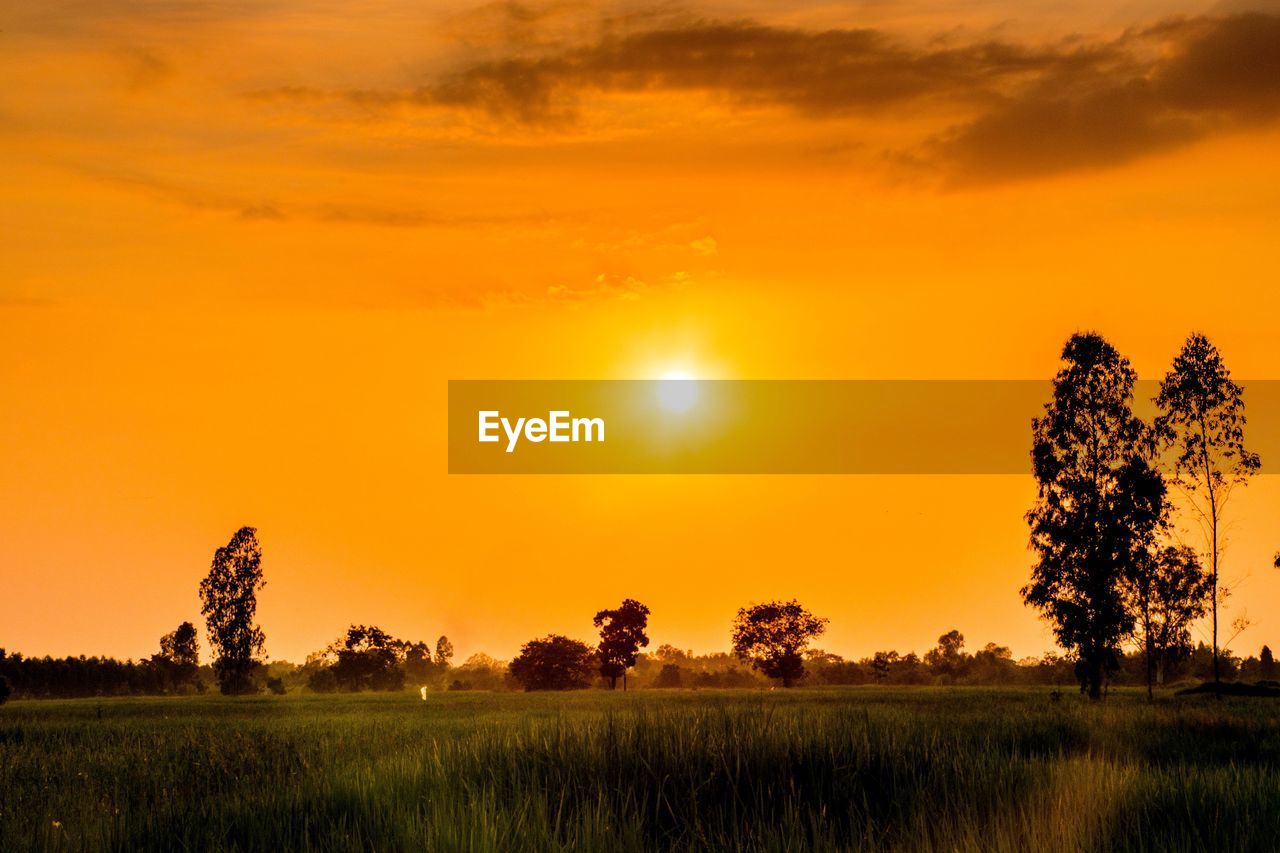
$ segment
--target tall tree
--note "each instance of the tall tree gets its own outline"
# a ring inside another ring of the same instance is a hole
[[[1191,624],[1206,613],[1210,596],[1210,582],[1194,550],[1188,547],[1165,546],[1134,562],[1127,577],[1129,599],[1135,626],[1135,636],[1143,650],[1148,697],[1152,700],[1154,683],[1163,681],[1163,668],[1175,651],[1189,649]]]
[[[447,672],[454,654],[454,649],[453,645],[447,636],[442,635],[437,639],[435,650],[435,662],[443,671]]]
[[[266,586],[261,564],[261,550],[254,527],[239,528],[225,547],[216,550],[208,576],[201,582],[199,590],[210,642],[214,656],[213,667],[218,679],[221,692],[228,695],[255,692],[252,674],[258,665],[256,658],[265,648],[265,634],[255,622],[258,590]]]
[[[1174,452],[1171,481],[1181,488],[1189,509],[1202,528],[1209,567],[1211,594],[1214,684],[1221,684],[1219,653],[1219,603],[1228,590],[1220,584],[1221,558],[1225,546],[1221,534],[1224,510],[1232,491],[1259,471],[1260,457],[1244,447],[1245,409],[1241,387],[1233,381],[1218,349],[1201,333],[1191,334],[1161,383],[1156,402],[1161,411],[1155,425],[1166,447]]]
[[[625,693],[627,670],[634,666],[639,649],[648,645],[649,639],[646,633],[647,621],[650,611],[648,606],[629,598],[624,600],[618,608],[601,610],[594,615],[593,623],[600,631],[601,639],[598,648],[599,670],[601,675],[609,680],[611,690],[616,688],[617,678],[622,677]]]
[[[803,656],[810,640],[819,636],[825,631],[828,619],[814,616],[794,599],[786,602],[775,601],[743,608],[738,611],[732,630],[732,646],[734,654],[768,677],[781,680],[784,687],[790,688],[805,675]]]
[[[1036,560],[1030,582],[1021,590],[1025,601],[1042,612],[1052,623],[1057,641],[1077,657],[1077,676],[1091,699],[1100,698],[1104,678],[1117,667],[1121,641],[1132,631],[1133,618],[1126,606],[1123,584],[1127,568],[1151,549],[1163,515],[1164,483],[1149,461],[1152,445],[1150,430],[1132,411],[1132,393],[1136,375],[1129,363],[1100,335],[1082,332],[1069,338],[1061,355],[1065,363],[1054,378],[1053,398],[1033,423],[1033,470],[1038,486],[1037,502],[1027,515]]]
[[[1273,653],[1269,646],[1264,645],[1260,651],[1259,662],[1259,675],[1264,680],[1271,680],[1275,678],[1276,671]]]

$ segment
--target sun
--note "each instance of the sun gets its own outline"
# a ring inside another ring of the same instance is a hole
[[[659,405],[666,411],[676,413],[686,412],[696,404],[699,396],[699,383],[690,371],[672,370],[662,374],[657,383],[656,392]]]

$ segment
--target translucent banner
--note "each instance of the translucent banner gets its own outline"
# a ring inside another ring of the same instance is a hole
[[[1052,396],[1049,380],[706,380],[673,379],[633,381],[457,380],[449,381],[449,472],[464,474],[1030,474],[1031,423]],[[1249,422],[1247,441],[1262,457],[1264,468],[1280,464],[1280,381],[1243,382]],[[1155,415],[1156,381],[1140,381],[1135,388],[1134,411],[1148,419]]]

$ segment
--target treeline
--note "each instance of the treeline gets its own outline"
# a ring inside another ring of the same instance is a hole
[[[260,666],[252,676],[263,688],[279,692],[341,692],[418,690],[424,687],[431,691],[505,691],[525,689],[507,663],[480,652],[454,666],[451,643],[441,636],[433,655],[424,643],[387,642],[390,655],[358,646],[341,661],[333,647],[315,653],[302,665],[277,660]],[[990,643],[970,654],[961,633],[953,630],[939,637],[938,645],[924,654],[881,651],[852,661],[819,649],[808,649],[803,656],[804,685],[971,686],[1066,686],[1076,683],[1074,660],[1054,653],[1014,660],[1009,648]],[[159,655],[137,662],[98,657],[25,657],[0,650],[0,676],[18,698],[79,698],[142,695],[183,695],[204,692],[217,682],[213,668],[206,664],[193,670],[179,669]],[[632,689],[721,689],[770,687],[777,683],[730,653],[695,654],[664,643],[651,653],[639,652],[628,676]],[[1219,666],[1226,681],[1274,681],[1280,674],[1270,648],[1264,645],[1258,654],[1242,658],[1222,649]],[[1165,674],[1166,684],[1207,681],[1213,678],[1212,647],[1201,643],[1181,654]],[[1139,686],[1145,683],[1145,660],[1139,650],[1122,654],[1110,684]],[[578,686],[608,688],[609,680],[600,674],[593,658],[593,667]],[[353,626],[357,634],[384,635],[380,630]]]

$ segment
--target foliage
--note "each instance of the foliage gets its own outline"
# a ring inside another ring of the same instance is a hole
[[[1076,656],[1080,683],[1092,698],[1099,698],[1105,677],[1117,667],[1121,642],[1132,630],[1133,621],[1121,586],[1131,562],[1151,549],[1165,514],[1163,479],[1147,460],[1153,443],[1150,431],[1131,411],[1132,391],[1136,375],[1128,361],[1098,334],[1073,334],[1062,351],[1065,364],[1055,377],[1052,401],[1046,405],[1044,415],[1033,421],[1033,468],[1038,487],[1037,503],[1027,514],[1036,561],[1030,582],[1021,591],[1026,602],[1040,610],[1052,624],[1058,643]]]
[[[1219,604],[1228,589],[1221,584],[1220,566],[1223,549],[1221,530],[1226,504],[1234,488],[1243,485],[1260,470],[1260,457],[1244,446],[1245,413],[1242,388],[1232,380],[1219,351],[1203,334],[1191,334],[1161,383],[1156,402],[1162,412],[1156,421],[1156,431],[1166,449],[1174,452],[1172,480],[1181,489],[1191,512],[1203,530],[1209,564],[1213,646],[1215,663],[1214,682],[1221,681],[1218,662]]]
[[[734,622],[732,634],[732,649],[734,654],[768,677],[780,680],[784,687],[791,687],[805,675],[803,654],[810,640],[824,633],[828,619],[814,616],[794,599],[786,602],[775,601],[739,609]]]
[[[609,680],[610,689],[614,689],[619,676],[625,680],[627,670],[635,665],[638,649],[648,646],[649,640],[646,631],[649,612],[648,606],[629,598],[624,600],[618,608],[601,610],[594,615],[593,624],[600,629],[600,641],[597,651],[600,675]]]
[[[596,666],[596,658],[592,649],[582,642],[554,634],[543,638],[530,641],[523,646],[521,652],[509,665],[509,672],[526,691],[581,689],[589,686]]]
[[[264,652],[265,634],[255,623],[258,591],[265,586],[261,562],[261,550],[254,528],[246,526],[238,530],[226,546],[217,550],[206,578],[201,582],[199,590],[214,658],[214,668],[223,694],[238,694],[258,691],[251,676],[257,665],[256,656]]]
[[[152,657],[152,662],[164,672],[174,692],[181,692],[192,687],[198,687],[199,657],[198,652],[199,646],[197,632],[193,624],[185,620],[176,630],[165,635],[160,640],[160,653]]]
[[[0,706],[6,703],[12,694],[12,690],[7,679],[4,675],[0,675]]]
[[[454,649],[453,645],[447,636],[442,635],[437,639],[435,650],[435,662],[437,666],[447,670],[451,664],[452,659],[454,655]]]
[[[1207,611],[1211,590],[1209,577],[1205,574],[1193,549],[1183,546],[1167,546],[1150,554],[1140,555],[1132,564],[1126,578],[1126,589],[1135,626],[1135,636],[1143,650],[1149,696],[1155,683],[1162,682],[1165,668],[1174,657],[1190,646],[1190,625]]]
[[[366,690],[397,691],[404,688],[405,673],[400,666],[400,654],[405,644],[397,640],[376,626],[353,625],[348,628],[345,636],[334,643],[329,650],[337,658],[331,669],[337,689],[350,692]]]

